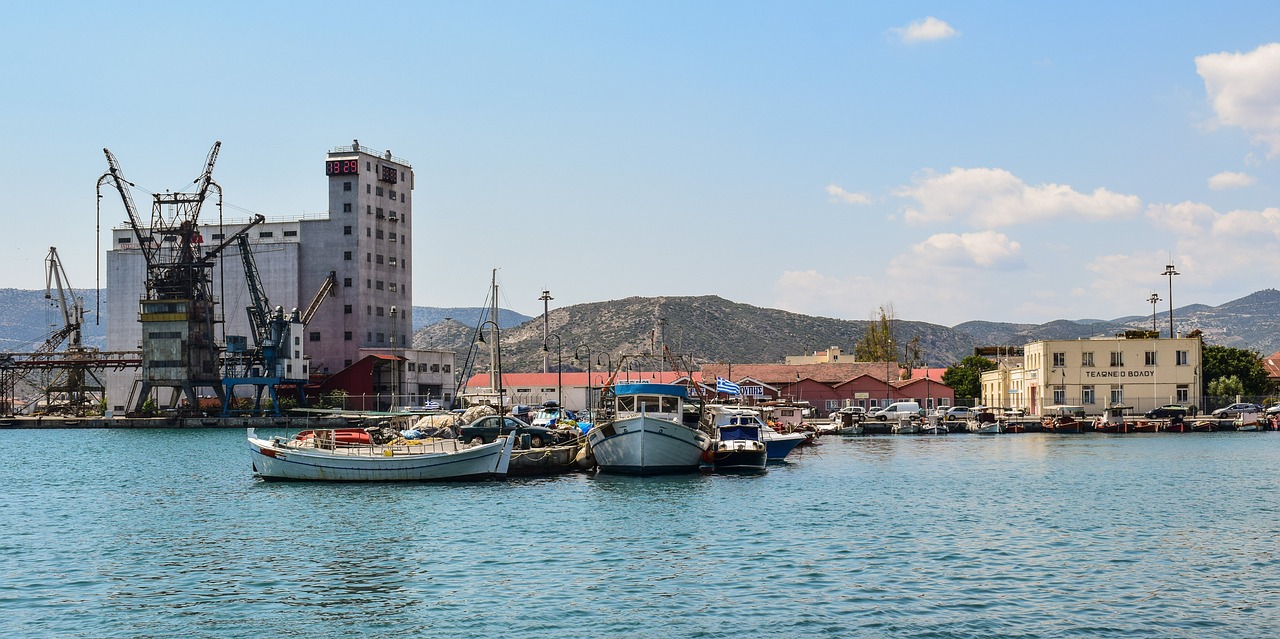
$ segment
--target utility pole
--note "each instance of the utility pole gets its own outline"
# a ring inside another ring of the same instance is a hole
[[[1169,277],[1169,297],[1168,295],[1169,307],[1170,339],[1176,337],[1174,326],[1172,291],[1172,277],[1180,274],[1175,270],[1175,266],[1172,264],[1168,264],[1164,273],[1162,274]]]
[[[549,301],[555,299],[550,295],[549,290],[544,290],[539,300],[544,301],[544,350],[543,373],[549,373],[549,352],[548,348],[549,332]]]

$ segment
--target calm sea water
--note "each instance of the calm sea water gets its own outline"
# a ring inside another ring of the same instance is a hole
[[[3,431],[0,440],[8,454],[0,469],[0,637],[256,638],[261,637],[837,637],[1261,637],[1280,634],[1280,433],[1049,436],[829,438],[762,476],[633,478],[578,474],[548,479],[445,485],[358,485],[266,483],[251,477],[243,431]]]

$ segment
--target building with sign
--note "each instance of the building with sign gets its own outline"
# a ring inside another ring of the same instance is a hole
[[[1143,412],[1165,404],[1200,406],[1201,367],[1203,344],[1200,337],[1152,338],[1141,332],[1132,335],[1070,340],[1046,340],[1026,344],[1023,358],[1001,360],[997,369],[981,374],[982,403],[989,406],[1024,409],[1029,414],[1045,414],[1045,407],[1055,405],[1082,406],[1088,414],[1100,414],[1104,408],[1113,405],[1129,406],[1136,412]]]

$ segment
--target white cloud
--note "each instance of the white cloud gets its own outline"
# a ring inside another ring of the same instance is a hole
[[[1215,190],[1221,190],[1241,188],[1252,186],[1256,181],[1255,177],[1245,173],[1235,172],[1222,172],[1208,178],[1208,184],[1209,188]]]
[[[1280,43],[1270,43],[1247,53],[1233,53],[1223,52],[1195,57],[1197,72],[1204,80],[1207,95],[1211,100],[1219,122],[1225,125],[1238,127],[1248,134],[1253,142],[1268,147],[1268,158],[1280,154]]]
[[[867,194],[859,192],[850,192],[835,184],[829,184],[825,189],[829,196],[832,203],[841,203],[855,205],[867,205],[872,203],[872,198]]]
[[[910,44],[919,42],[934,41],[957,36],[958,32],[946,22],[930,16],[922,20],[913,21],[905,27],[894,28],[889,31],[898,36],[902,42]]]
[[[950,233],[936,234],[913,246],[909,253],[894,258],[889,269],[890,274],[950,267],[1004,270],[1021,268],[1025,266],[1020,243],[1009,239],[1005,234],[992,231],[984,231],[976,233],[954,234]]]
[[[1088,194],[1075,191],[1069,185],[1049,184],[1030,186],[1006,170],[989,168],[964,169],[956,167],[947,174],[926,173],[911,186],[899,188],[894,194],[916,200],[916,205],[903,207],[906,221],[914,223],[928,223],[958,218],[980,228],[990,228],[1067,217],[1074,219],[1102,220],[1126,216],[1137,212],[1142,202],[1137,196],[1114,193],[1101,187]]]

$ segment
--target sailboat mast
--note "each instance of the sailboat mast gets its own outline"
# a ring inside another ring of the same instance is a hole
[[[492,270],[491,293],[491,317],[493,324],[491,330],[491,363],[493,387],[498,396],[498,410],[500,416],[503,412],[503,391],[501,365],[500,338],[498,319],[498,287],[496,281],[496,268]]]

